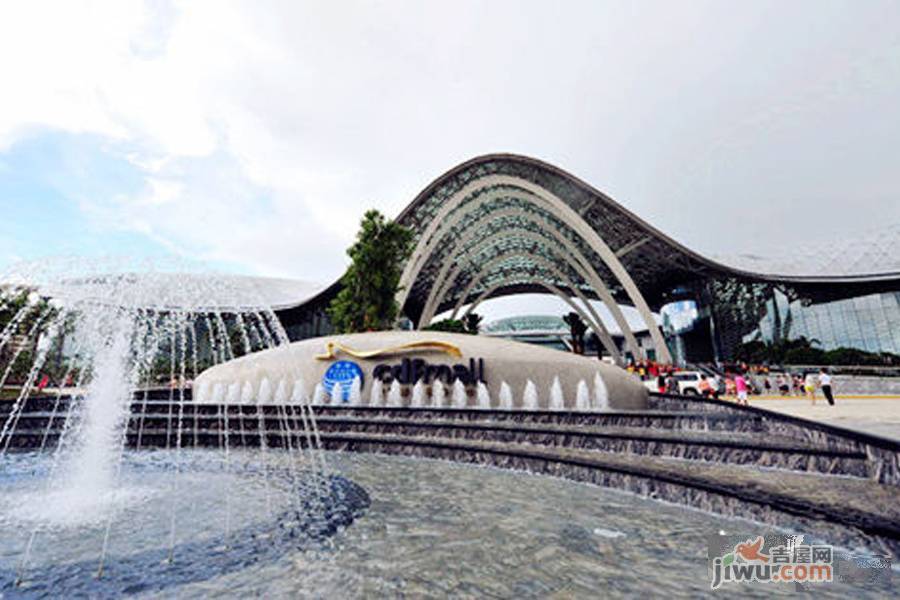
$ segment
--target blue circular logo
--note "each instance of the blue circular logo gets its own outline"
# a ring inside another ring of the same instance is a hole
[[[334,363],[329,367],[323,377],[322,383],[326,392],[331,398],[332,404],[339,399],[334,397],[334,391],[337,384],[340,388],[340,401],[345,402],[349,401],[351,388],[354,379],[359,378],[360,389],[363,382],[363,370],[354,362],[341,360]]]

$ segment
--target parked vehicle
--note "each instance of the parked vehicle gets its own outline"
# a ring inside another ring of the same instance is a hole
[[[685,395],[700,395],[699,385],[701,378],[701,372],[697,371],[683,371],[674,373],[674,376],[678,384],[679,393]]]
[[[700,395],[699,385],[701,372],[697,371],[679,371],[673,375],[678,384],[678,393],[685,395]],[[643,381],[644,386],[649,390],[654,392],[658,391],[656,378],[652,378],[647,380]]]

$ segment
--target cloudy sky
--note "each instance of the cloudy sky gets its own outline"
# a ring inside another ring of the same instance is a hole
[[[677,239],[703,252],[721,255],[755,252],[865,232],[900,219],[900,2],[759,1],[529,2],[524,1],[362,2],[134,2],[4,2],[0,7],[0,269],[18,260],[58,254],[182,255],[200,259],[223,271],[328,281],[340,273],[361,212],[373,205],[393,216],[439,173],[472,156],[497,151],[517,152],[547,160],[586,180]]]

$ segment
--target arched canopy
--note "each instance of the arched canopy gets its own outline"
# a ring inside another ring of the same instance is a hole
[[[450,318],[456,317],[467,299],[471,298],[471,290],[488,280],[494,282],[473,301],[466,314],[470,312],[492,292],[512,282],[521,282],[524,276],[518,271],[524,267],[528,272],[527,282],[537,285],[562,298],[579,314],[597,336],[600,342],[616,362],[622,362],[618,349],[600,317],[569,276],[558,268],[554,262],[535,253],[529,253],[521,249],[513,249],[496,256],[480,267],[479,271],[473,275],[464,292],[460,296]],[[569,301],[573,296],[582,302],[583,309],[573,302]],[[570,292],[564,295],[561,290],[562,286]],[[508,264],[515,260],[518,264]],[[540,277],[537,276],[538,271],[542,271]],[[556,282],[562,284],[557,287]]]
[[[475,279],[473,273],[480,271],[478,260],[465,260],[465,266],[446,279],[448,267],[461,252],[468,257],[466,246],[478,238],[470,232],[483,221],[491,220],[500,224],[490,234],[497,237],[496,252],[504,252],[504,243],[512,242],[526,234],[511,221],[520,219],[552,232],[552,236],[529,235],[537,241],[533,249],[534,255],[557,261],[559,269],[588,264],[589,270],[576,267],[576,287],[606,301],[630,343],[633,337],[607,286],[611,284],[636,307],[653,339],[659,360],[670,361],[670,354],[648,305],[619,257],[603,239],[565,199],[541,184],[517,174],[486,173],[470,178],[442,200],[428,220],[415,228],[421,231],[415,249],[403,273],[398,301],[409,315],[416,307],[416,296],[420,298],[417,312],[422,326],[435,314],[452,304],[460,304],[483,293],[489,284]],[[608,275],[605,280],[597,275],[598,266]],[[548,249],[563,247],[563,254]],[[543,287],[532,281],[527,284],[537,288]],[[487,261],[491,253],[484,253]]]
[[[417,251],[406,266],[398,297],[404,314],[416,324],[461,304],[470,304],[492,287],[490,297],[524,293],[546,293],[545,280],[485,278],[470,285],[485,264],[500,254],[523,246],[525,235],[541,237],[528,248],[535,255],[549,261],[572,282],[570,286],[542,270],[549,284],[577,299],[577,293],[605,302],[631,350],[637,345],[617,305],[630,305],[637,308],[655,344],[658,359],[667,360],[669,354],[650,311],[676,300],[691,299],[711,308],[719,306],[715,335],[738,339],[757,325],[759,299],[776,287],[792,297],[818,303],[900,289],[900,265],[896,258],[900,229],[886,239],[858,240],[866,252],[839,252],[834,260],[803,261],[792,255],[785,262],[791,269],[761,260],[725,265],[702,256],[666,236],[593,187],[557,167],[532,158],[508,154],[490,154],[464,162],[432,181],[396,219],[414,231]],[[337,282],[318,295],[278,312],[284,322],[301,324],[314,334],[327,324],[324,308],[341,287]],[[538,272],[535,263],[526,255],[515,258],[523,269]],[[816,252],[817,259],[835,255]]]

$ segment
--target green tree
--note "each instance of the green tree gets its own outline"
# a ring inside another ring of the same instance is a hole
[[[783,360],[784,364],[795,365],[820,365],[826,363],[826,359],[825,352],[818,348],[809,346],[807,347],[794,347],[785,351]]]
[[[735,351],[735,358],[736,360],[753,364],[776,363],[782,362],[775,354],[775,349],[773,345],[770,345],[760,340],[753,340],[744,343],[737,347]]]
[[[20,311],[28,305],[30,289],[0,289],[0,331],[4,330],[6,327]]]
[[[476,313],[472,312],[467,314],[463,321],[466,332],[475,335],[479,333],[481,324],[483,317]]]
[[[48,328],[58,313],[58,309],[51,306],[46,298],[33,298],[34,290],[27,288],[0,288],[0,331],[4,331],[12,337],[0,350],[0,372],[4,371],[14,359],[7,383],[20,382],[25,378],[31,369],[35,358],[37,342],[44,335],[48,333]]]
[[[327,312],[336,330],[343,333],[387,329],[391,328],[399,313],[400,308],[395,300],[404,263],[411,253],[413,234],[410,229],[387,219],[378,210],[370,210],[365,213],[355,242],[347,251],[352,263],[341,280],[341,290],[331,303]]]
[[[466,326],[460,319],[449,319],[449,318],[434,322],[423,328],[424,330],[433,331],[437,331],[455,333],[468,333]]]
[[[463,320],[449,318],[434,322],[423,328],[424,330],[450,332],[453,333],[462,333],[476,335],[479,333],[482,316],[475,313],[469,313]]]

